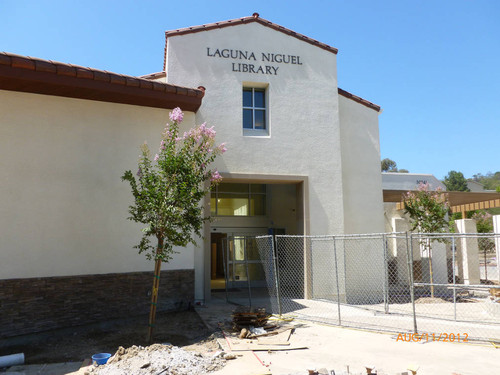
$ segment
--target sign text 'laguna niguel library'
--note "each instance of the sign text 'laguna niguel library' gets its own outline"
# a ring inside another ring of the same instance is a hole
[[[259,74],[277,75],[280,67],[276,64],[302,65],[301,56],[278,53],[261,52],[257,54],[251,51],[247,51],[232,49],[223,49],[207,47],[207,56],[235,60],[245,60],[249,62],[232,62],[231,68],[233,72],[239,72]]]

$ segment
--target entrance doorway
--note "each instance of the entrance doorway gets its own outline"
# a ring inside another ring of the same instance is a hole
[[[225,248],[225,244],[227,239],[227,233],[211,233],[211,290],[224,290],[226,286],[225,279],[224,261],[225,255],[223,252]]]
[[[250,280],[250,287],[261,287],[265,286],[265,276],[258,249],[256,245],[255,236],[261,234],[265,234],[264,229],[254,233],[240,233],[236,232],[216,233],[211,233],[211,289],[216,290],[236,288],[246,288]]]

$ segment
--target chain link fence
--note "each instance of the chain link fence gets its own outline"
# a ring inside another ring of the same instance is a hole
[[[248,284],[250,304],[267,306],[272,313],[345,326],[402,333],[407,332],[425,333],[435,338],[456,337],[459,333],[463,339],[500,342],[500,288],[495,253],[495,244],[500,242],[500,234],[446,234],[426,235],[410,233],[383,233],[381,234],[326,236],[292,236],[284,235],[255,237],[255,243],[259,253],[265,277],[265,293],[256,294],[257,288],[251,287],[251,280],[247,280]]]

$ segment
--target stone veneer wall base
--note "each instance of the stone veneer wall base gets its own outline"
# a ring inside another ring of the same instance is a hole
[[[153,278],[153,272],[134,272],[106,274],[0,280],[0,338],[20,335],[114,319],[140,315],[149,313]],[[157,311],[187,310],[194,300],[194,269],[185,270],[166,270],[161,273]]]

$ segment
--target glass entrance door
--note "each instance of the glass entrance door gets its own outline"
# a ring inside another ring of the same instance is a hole
[[[246,287],[249,281],[251,287],[265,287],[265,276],[258,249],[256,243],[255,236],[233,234],[227,237],[225,249],[226,259],[226,263],[227,287],[231,288]]]

